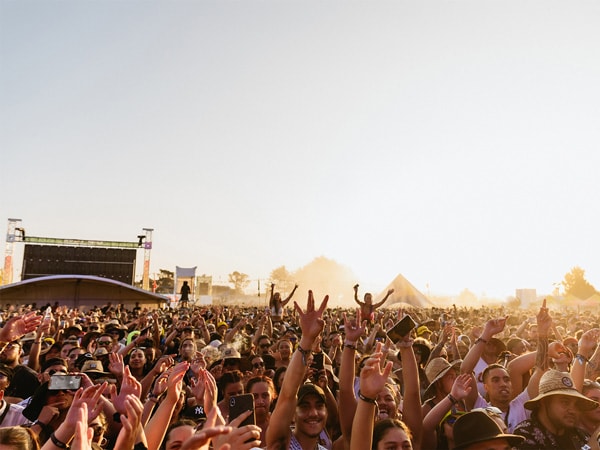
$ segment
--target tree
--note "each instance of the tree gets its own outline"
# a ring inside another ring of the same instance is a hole
[[[270,277],[271,281],[277,285],[285,284],[286,283],[290,280],[291,276],[291,275],[285,266],[280,266],[272,271]]]
[[[565,275],[564,279],[561,283],[564,289],[565,295],[570,295],[578,298],[584,300],[590,297],[598,291],[585,279],[585,272],[582,268],[575,266]]]
[[[174,272],[163,269],[159,269],[159,275],[157,281],[157,286],[156,293],[170,294],[173,293],[174,287]]]
[[[246,288],[250,281],[247,274],[241,273],[237,271],[233,271],[235,272],[228,274],[229,283],[233,285],[236,294],[243,294],[244,289]]]

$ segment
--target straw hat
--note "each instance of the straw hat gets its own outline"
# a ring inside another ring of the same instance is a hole
[[[464,449],[473,444],[490,440],[501,439],[506,439],[511,447],[515,447],[522,443],[525,439],[524,437],[511,434],[505,434],[497,422],[484,411],[473,411],[460,416],[456,421],[453,427],[453,433],[455,445],[454,449],[459,450]]]
[[[554,395],[564,395],[574,397],[578,400],[577,405],[578,409],[585,411],[592,410],[599,406],[598,403],[586,397],[577,390],[569,373],[553,370],[549,370],[542,375],[539,384],[539,394],[534,398],[524,403],[524,407],[530,410],[537,409],[540,399]]]
[[[430,398],[429,396],[434,388],[434,384],[439,380],[450,370],[454,368],[458,369],[463,360],[456,360],[451,363],[444,358],[440,357],[436,357],[429,362],[425,368],[425,372],[427,379],[430,383],[424,393],[423,398],[426,399]]]

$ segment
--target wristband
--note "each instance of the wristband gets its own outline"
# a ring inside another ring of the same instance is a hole
[[[582,366],[584,363],[584,362],[589,363],[589,358],[588,358],[583,355],[578,353],[578,354],[575,355],[575,357],[579,362]]]
[[[65,443],[61,441],[56,437],[54,432],[50,435],[50,439],[55,446],[63,449],[67,449],[69,448],[68,444]]]
[[[352,343],[351,341],[345,341],[343,346],[345,347],[343,348],[349,348],[353,350],[356,350],[356,343]]]
[[[454,405],[458,404],[460,402],[450,394],[448,394],[447,397],[451,402]]]
[[[478,342],[483,342],[485,344],[489,343],[488,342],[488,340],[486,340],[480,337],[481,338],[476,339],[475,344],[480,343]]]
[[[359,399],[363,401],[371,404],[376,405],[376,399],[371,398],[364,396],[360,390],[359,389],[358,394]]]
[[[309,350],[302,349],[299,344],[297,347],[297,349],[302,355],[302,360],[305,367],[307,365],[307,361],[306,359],[308,355],[312,354],[312,352],[309,348]]]
[[[44,423],[39,420],[35,420],[32,425],[37,425],[43,430],[41,431],[46,431],[48,427],[48,424]]]

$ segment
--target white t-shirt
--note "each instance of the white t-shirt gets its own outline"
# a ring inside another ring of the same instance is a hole
[[[510,402],[507,412],[503,412],[502,418],[507,426],[509,433],[513,433],[518,424],[529,418],[532,412],[524,408],[524,403],[530,399],[527,388]],[[481,396],[479,396],[475,403],[474,408],[483,408],[493,406]]]

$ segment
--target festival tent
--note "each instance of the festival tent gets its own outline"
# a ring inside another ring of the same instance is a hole
[[[390,288],[395,290],[394,291],[383,306],[385,307],[392,307],[398,304],[403,304],[407,306],[418,307],[430,307],[434,304],[428,299],[403,276],[400,274],[376,297],[375,303],[382,300]]]
[[[110,302],[114,305],[123,304],[127,307],[133,307],[137,301],[142,307],[157,308],[169,302],[167,297],[140,289],[121,282],[102,277],[81,275],[53,275],[49,276],[34,278],[0,287],[0,305],[5,306],[9,304],[14,305],[35,304],[40,307],[48,303],[53,304],[57,302],[61,305],[80,308],[105,305]]]

